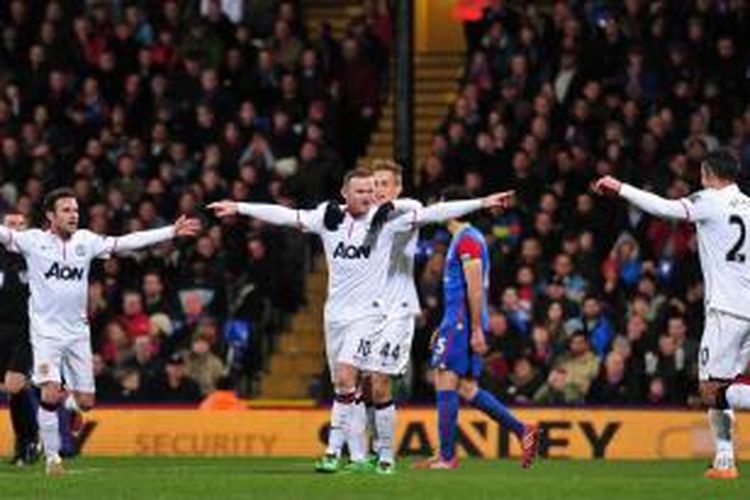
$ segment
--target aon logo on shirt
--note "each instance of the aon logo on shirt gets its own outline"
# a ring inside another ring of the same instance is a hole
[[[359,258],[369,259],[371,248],[369,245],[358,246],[352,245],[345,245],[344,242],[340,242],[337,246],[334,252],[333,258],[350,259],[361,259]]]
[[[84,275],[84,269],[65,265],[60,265],[56,261],[44,275],[45,279],[53,278],[66,281],[73,280],[79,281],[83,279]]]

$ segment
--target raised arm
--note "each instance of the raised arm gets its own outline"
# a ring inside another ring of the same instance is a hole
[[[216,202],[207,205],[209,209],[213,210],[216,216],[222,218],[237,215],[249,216],[270,224],[275,225],[294,227],[301,230],[315,231],[316,229],[314,221],[317,210],[304,210],[292,209],[279,205],[259,203],[252,203],[236,202],[228,200]]]
[[[689,200],[685,199],[670,200],[651,193],[622,182],[615,178],[610,176],[605,176],[597,181],[595,185],[595,190],[602,194],[615,194],[625,199],[633,205],[650,214],[660,217],[681,220],[691,220],[691,204]]]

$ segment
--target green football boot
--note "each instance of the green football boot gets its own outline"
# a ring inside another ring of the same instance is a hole
[[[338,472],[341,468],[341,459],[335,455],[327,454],[324,455],[316,462],[315,471],[321,473],[334,473]]]

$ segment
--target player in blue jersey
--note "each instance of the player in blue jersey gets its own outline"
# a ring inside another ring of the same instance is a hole
[[[485,335],[488,325],[487,289],[489,285],[490,263],[487,247],[482,233],[466,221],[453,219],[446,225],[453,236],[446,256],[443,279],[444,311],[443,318],[432,344],[431,366],[435,369],[435,385],[437,398],[440,451],[438,456],[416,464],[416,468],[443,469],[455,469],[458,465],[455,450],[459,397],[485,413],[504,427],[508,428],[519,438],[522,448],[522,467],[528,468],[536,456],[539,440],[539,431],[536,425],[523,423],[514,417],[508,409],[489,392],[479,388],[477,381],[482,369],[483,356],[487,350]],[[467,198],[467,193],[461,188],[447,188],[443,196],[445,200]]]

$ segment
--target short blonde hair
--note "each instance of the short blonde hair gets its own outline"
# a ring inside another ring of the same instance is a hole
[[[403,175],[403,169],[401,165],[392,160],[388,159],[374,159],[370,167],[370,168],[373,173],[381,171],[386,171],[390,172],[401,182]]]

